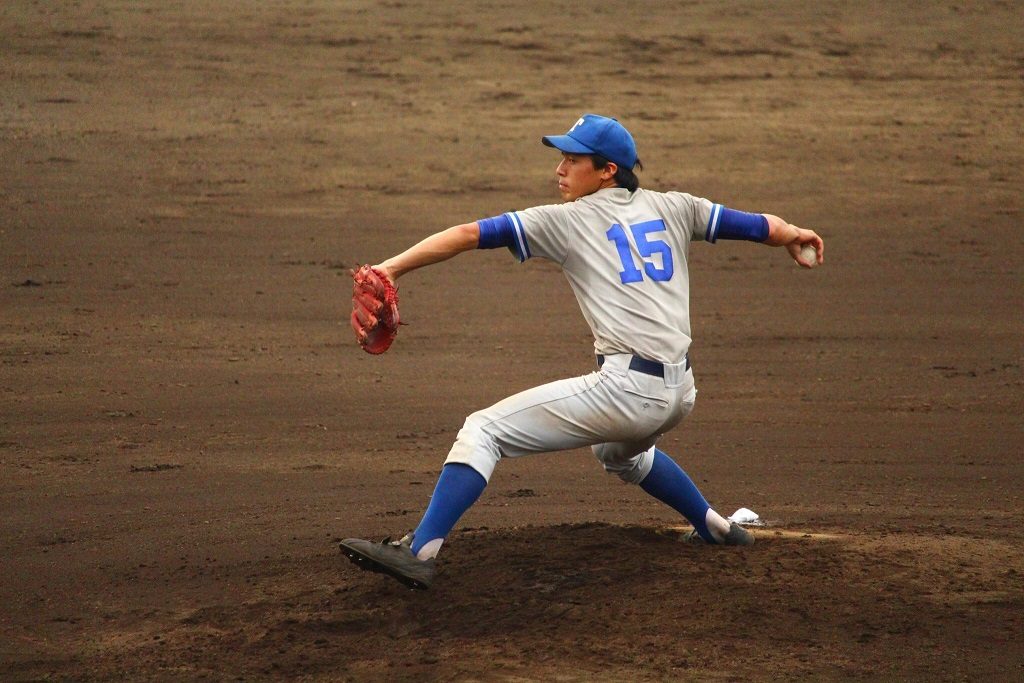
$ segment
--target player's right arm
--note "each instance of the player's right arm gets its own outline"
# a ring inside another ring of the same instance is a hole
[[[694,235],[713,243],[719,239],[753,241],[772,246],[784,246],[792,258],[802,267],[809,268],[816,264],[804,261],[800,251],[808,244],[815,249],[817,265],[823,263],[824,242],[814,231],[797,227],[777,216],[765,213],[748,213],[731,209],[705,199],[695,198],[685,193],[669,193],[686,213],[687,209],[692,212],[692,223],[695,227]]]
[[[805,263],[801,256],[801,250],[804,245],[811,245],[815,248],[817,264],[823,263],[823,253],[824,247],[823,240],[813,231],[797,227],[778,217],[770,214],[761,214],[767,219],[769,230],[768,236],[763,243],[770,246],[784,246],[794,260],[802,266],[809,267],[814,264]]]
[[[449,259],[460,253],[477,248],[480,238],[480,228],[478,222],[454,226],[429,236],[403,252],[386,260],[374,267],[384,272],[394,282],[404,274],[413,270]]]

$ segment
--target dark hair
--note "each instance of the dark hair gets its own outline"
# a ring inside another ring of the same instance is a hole
[[[622,166],[617,165],[617,170],[614,176],[614,179],[617,185],[626,189],[631,193],[635,191],[639,188],[639,180],[633,169],[628,169]],[[602,170],[607,166],[610,160],[598,154],[593,154],[591,157],[593,165],[596,170]],[[642,171],[644,166],[638,157],[634,168]]]

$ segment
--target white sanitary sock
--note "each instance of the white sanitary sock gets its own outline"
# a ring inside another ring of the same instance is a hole
[[[719,514],[714,509],[710,508],[706,511],[705,522],[709,531],[719,543],[723,542],[730,529],[730,522]]]
[[[422,546],[416,556],[419,560],[424,561],[436,557],[444,541],[444,538],[437,538],[428,542]]]

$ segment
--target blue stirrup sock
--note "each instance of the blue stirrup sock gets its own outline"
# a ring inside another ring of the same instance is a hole
[[[460,463],[449,463],[443,467],[426,512],[415,530],[411,548],[413,553],[418,555],[423,546],[432,541],[444,539],[450,532],[458,520],[477,500],[487,485],[485,478],[471,467]]]
[[[719,543],[707,528],[706,517],[710,506],[685,471],[666,454],[656,448],[652,469],[639,485],[644,491],[678,511],[692,524],[699,535],[708,542],[714,544]]]

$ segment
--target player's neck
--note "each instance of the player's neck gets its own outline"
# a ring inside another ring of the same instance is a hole
[[[591,194],[595,194],[605,189],[616,188],[620,186],[612,179],[610,179],[602,182]]]

